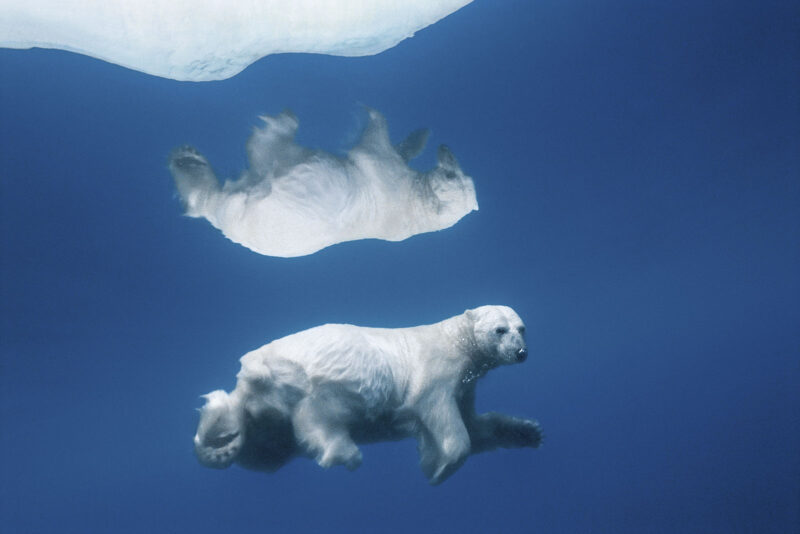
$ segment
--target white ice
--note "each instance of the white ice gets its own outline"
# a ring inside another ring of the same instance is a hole
[[[304,256],[339,242],[370,238],[398,241],[420,233],[447,228],[478,207],[472,179],[463,173],[448,147],[439,146],[437,166],[426,172],[416,172],[407,163],[422,151],[428,136],[427,130],[416,130],[395,147],[390,142],[385,120],[377,111],[369,110],[369,120],[361,139],[344,157],[302,147],[293,141],[299,122],[289,111],[273,117],[263,115],[264,127],[255,129],[246,145],[249,167],[238,179],[221,185],[206,159],[195,149],[187,146],[176,149],[170,157],[169,167],[188,216],[205,218],[231,240],[264,255],[284,257]]]
[[[76,0],[0,0],[0,48],[56,48],[84,54],[133,69],[167,78],[189,81],[219,80],[234,76],[256,60],[269,54],[291,52],[319,53],[346,56],[362,56],[382,52],[471,2],[466,0]]]

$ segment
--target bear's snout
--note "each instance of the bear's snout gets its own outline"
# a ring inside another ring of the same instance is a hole
[[[527,349],[526,348],[522,348],[517,351],[516,355],[518,363],[519,362],[523,362],[527,359],[528,353]]]

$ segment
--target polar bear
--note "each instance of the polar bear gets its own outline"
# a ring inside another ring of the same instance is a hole
[[[505,306],[481,306],[435,324],[395,329],[369,328],[343,324],[326,324],[279,339],[242,356],[236,387],[230,394],[219,389],[206,395],[194,441],[196,454],[202,465],[223,469],[235,462],[247,468],[274,472],[296,455],[310,456],[322,467],[342,465],[352,470],[359,466],[363,457],[356,444],[413,437],[417,440],[422,470],[432,484],[439,484],[461,466],[469,454],[500,448],[538,447],[543,439],[538,422],[495,413],[476,414],[474,407],[476,379],[496,366],[521,362],[527,358],[524,324],[514,310]]]

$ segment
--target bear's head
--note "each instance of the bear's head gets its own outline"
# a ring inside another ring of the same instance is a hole
[[[521,362],[527,358],[527,347],[525,339],[525,327],[522,321],[514,310],[506,306],[488,305],[466,311],[465,315],[472,325],[475,345],[481,359],[491,366],[502,365]]]
[[[433,204],[435,208],[435,216],[438,221],[449,226],[453,224],[468,213],[478,208],[475,190],[472,178],[463,172],[454,156],[447,146],[441,145],[438,150],[438,166],[426,173],[429,190],[433,195]]]

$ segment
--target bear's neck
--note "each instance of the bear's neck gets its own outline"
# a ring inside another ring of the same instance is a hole
[[[462,356],[461,382],[469,383],[484,375],[487,371],[495,367],[479,347],[474,335],[474,326],[463,314],[446,320],[441,323],[448,337],[457,348],[457,353]]]

